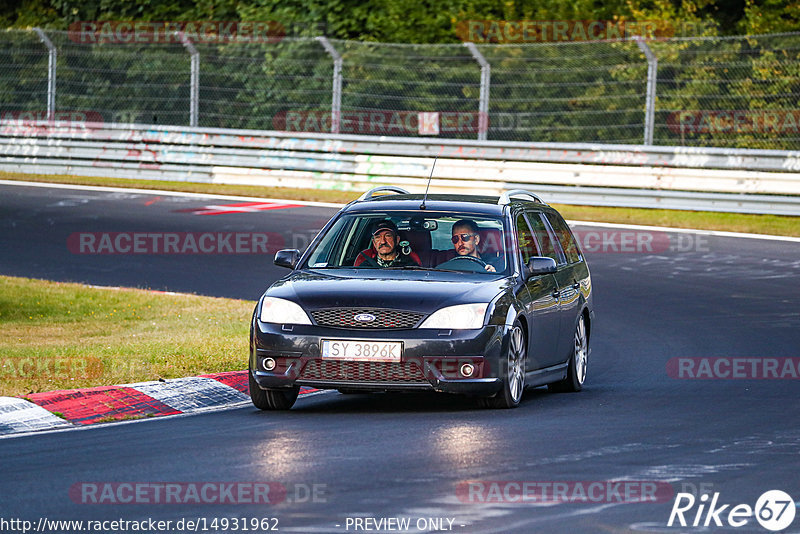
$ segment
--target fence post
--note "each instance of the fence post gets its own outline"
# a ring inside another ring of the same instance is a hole
[[[340,131],[342,86],[342,65],[343,61],[342,57],[325,36],[319,36],[315,39],[321,43],[321,44],[334,61],[334,65],[332,87],[331,122],[331,133],[338,134]]]
[[[489,130],[489,90],[490,80],[492,73],[492,67],[474,43],[466,42],[464,45],[475,60],[481,67],[481,91],[478,97],[478,141],[486,141],[486,134]]]
[[[191,56],[190,71],[190,127],[198,127],[199,93],[199,53],[189,38],[188,39],[182,31],[174,32],[178,37]]]
[[[47,100],[47,114],[48,120],[53,120],[55,112],[56,82],[56,70],[57,50],[52,42],[39,27],[32,28],[37,34],[40,39],[48,49],[48,77]]]
[[[481,67],[479,103],[478,140],[487,140],[487,135],[489,122],[488,115],[491,66],[473,42],[465,42],[464,44]]]
[[[640,36],[636,36],[634,39],[638,47],[646,56],[648,63],[646,97],[645,126],[644,135],[644,145],[653,145],[654,129],[654,119],[656,92],[657,68],[658,62],[657,58],[650,48]]]

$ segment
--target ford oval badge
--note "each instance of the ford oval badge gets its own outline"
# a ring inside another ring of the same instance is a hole
[[[354,316],[354,320],[360,322],[371,322],[375,321],[376,317],[374,315],[367,313],[362,313]]]

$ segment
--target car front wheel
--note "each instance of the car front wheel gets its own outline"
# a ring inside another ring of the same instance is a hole
[[[510,332],[508,346],[504,363],[505,369],[503,384],[501,391],[490,397],[480,399],[481,405],[487,408],[513,408],[519,405],[525,386],[525,367],[527,354],[525,334],[520,324],[517,320]]]
[[[249,391],[252,402],[254,406],[262,410],[288,410],[294,405],[299,393],[299,386],[289,389],[269,389],[265,390],[260,388],[253,377],[252,372],[248,371],[249,381]]]

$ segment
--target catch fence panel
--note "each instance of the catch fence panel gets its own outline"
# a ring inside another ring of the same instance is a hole
[[[41,118],[48,107],[48,75],[56,113],[80,112],[101,122],[185,126],[195,122],[200,127],[449,139],[530,142],[623,144],[645,144],[648,111],[653,114],[653,145],[794,150],[800,148],[800,32],[757,36],[648,39],[642,47],[634,40],[512,44],[478,44],[471,49],[463,44],[394,44],[299,37],[217,42],[185,42],[173,35],[137,42],[88,38],[86,34],[44,30],[55,51],[55,69],[48,72],[48,48],[33,29],[0,31],[0,112],[6,117]],[[648,61],[643,47],[653,52],[655,98],[648,101]]]

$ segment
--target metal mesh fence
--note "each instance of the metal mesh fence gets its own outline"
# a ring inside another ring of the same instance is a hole
[[[658,99],[655,109],[655,144],[671,145],[710,146],[748,148],[797,149],[800,145],[800,33],[791,34],[714,39],[679,39],[649,44],[659,60],[657,89]]]
[[[100,43],[89,45],[80,42],[67,32],[47,32],[48,36],[57,49],[57,77],[55,105],[57,110],[99,114],[106,122],[135,122],[147,124],[189,124],[190,56],[181,43]]]
[[[35,112],[40,113],[47,111],[48,80],[48,51],[34,32],[7,32],[0,33],[0,81],[0,112],[7,113]]]
[[[329,114],[331,106],[332,61],[320,44],[312,39],[285,39],[275,43],[236,43],[196,45],[200,56],[199,97],[199,126],[254,129],[285,130],[288,113],[291,127],[292,113],[301,113],[311,110],[324,110]],[[310,131],[330,131],[330,123],[315,125],[309,120],[300,125]]]
[[[332,44],[342,55],[342,133],[356,133],[370,135],[419,135],[419,112],[439,112],[439,134],[443,137],[475,139],[479,130],[479,114],[480,67],[467,49],[460,45],[425,45],[391,44],[333,41]]]
[[[540,142],[648,143],[648,126],[653,144],[670,145],[797,149],[800,139],[800,33],[728,38],[683,38],[648,40],[645,45],[632,41],[482,45],[412,45],[292,38],[263,42],[182,43],[179,39],[166,42],[85,42],[66,32],[46,31],[46,41],[33,30],[0,31],[0,112],[5,117],[40,117],[46,113],[84,112],[103,121],[236,128],[385,135]],[[645,47],[653,54],[650,65],[655,78],[648,92],[648,57]]]
[[[643,139],[647,61],[634,42],[599,42],[595,43],[516,45],[482,45],[478,47],[491,66],[491,85],[489,139],[517,141],[633,143],[640,144]]]

